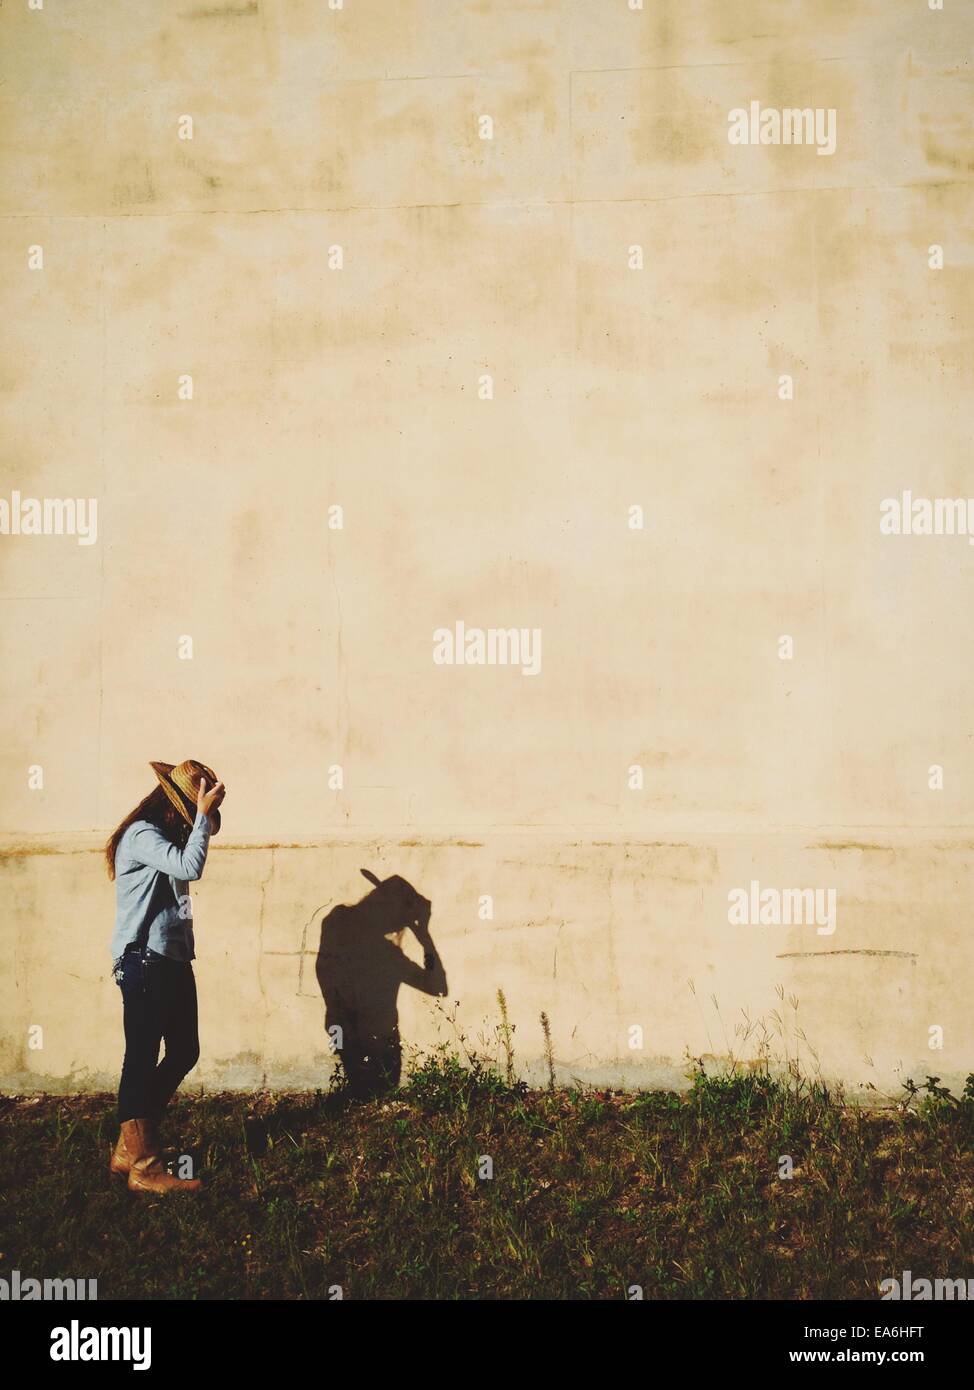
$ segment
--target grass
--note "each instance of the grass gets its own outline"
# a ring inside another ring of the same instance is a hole
[[[974,1260],[974,1077],[959,1100],[932,1079],[907,1093],[900,1108],[875,1113],[848,1107],[821,1085],[751,1073],[709,1077],[698,1068],[690,1091],[631,1093],[565,1089],[530,1090],[501,1067],[455,1056],[445,1046],[419,1064],[400,1090],[385,1099],[357,1103],[343,1093],[222,1095],[176,1101],[166,1127],[200,1158],[206,1186],[200,1197],[143,1198],[108,1177],[107,1156],[114,1133],[113,1097],[6,1099],[0,1114],[0,1274],[98,1279],[99,1298],[330,1298],[338,1285],[346,1298],[622,1299],[637,1284],[646,1298],[877,1298],[880,1280],[910,1268],[916,1277],[966,1277]],[[783,1154],[793,1161],[793,1177],[778,1176]]]

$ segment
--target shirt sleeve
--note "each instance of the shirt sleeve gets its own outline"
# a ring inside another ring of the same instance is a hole
[[[180,880],[193,881],[201,878],[207,855],[210,834],[209,819],[200,811],[183,851],[172,843],[154,826],[145,823],[134,830],[129,845],[129,855],[135,861]]]

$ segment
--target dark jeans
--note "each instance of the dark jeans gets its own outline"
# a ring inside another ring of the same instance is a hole
[[[197,995],[192,963],[177,961],[148,952],[128,951],[122,958],[116,976],[122,993],[125,1049],[118,1099],[118,1122],[138,1118],[157,1120],[182,1079],[196,1064],[199,1054]],[[165,1041],[165,1056],[158,1062],[160,1042]]]

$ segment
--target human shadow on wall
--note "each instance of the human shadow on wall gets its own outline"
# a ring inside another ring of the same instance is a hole
[[[323,918],[315,972],[325,1005],[325,1029],[340,1028],[340,1034],[330,1034],[338,1045],[350,1094],[361,1099],[373,1097],[398,1085],[401,1073],[401,1042],[398,1020],[398,990],[403,984],[437,997],[447,994],[446,975],[429,931],[431,903],[398,874],[382,881],[365,869],[360,872],[375,887],[357,905],[337,905]],[[412,962],[401,948],[402,934],[411,929],[424,951],[424,966]]]

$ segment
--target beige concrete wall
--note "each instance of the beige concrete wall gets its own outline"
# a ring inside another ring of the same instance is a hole
[[[218,768],[230,791],[196,910],[203,1025],[202,1085],[319,1085],[330,1068],[312,962],[321,915],[367,892],[358,867],[403,875],[428,897],[459,1023],[472,1034],[497,1022],[496,988],[506,991],[523,1067],[541,1067],[540,1010],[548,1011],[561,1073],[644,1084],[678,1077],[684,1052],[727,1054],[745,1009],[793,1053],[801,1027],[827,1075],[888,1093],[907,1072],[959,1079],[974,1068],[974,961],[967,922],[972,856],[971,549],[965,537],[881,535],[883,498],[971,496],[971,5],[920,0],[645,0],[343,0],[87,3],[2,6],[2,498],[96,498],[98,539],[1,534],[2,1085],[16,1088],[109,1086],[119,1065],[119,1003],[108,973],[113,894],[93,848],[151,785],[147,760],[197,757]],[[542,670],[433,664],[433,631],[461,620],[469,627],[541,629]],[[750,103],[836,111],[836,149],[729,143],[727,112]],[[837,890],[836,930],[730,923],[727,894],[749,885]],[[405,1039],[426,1046],[450,1029],[431,1002],[404,989],[399,1009]]]

